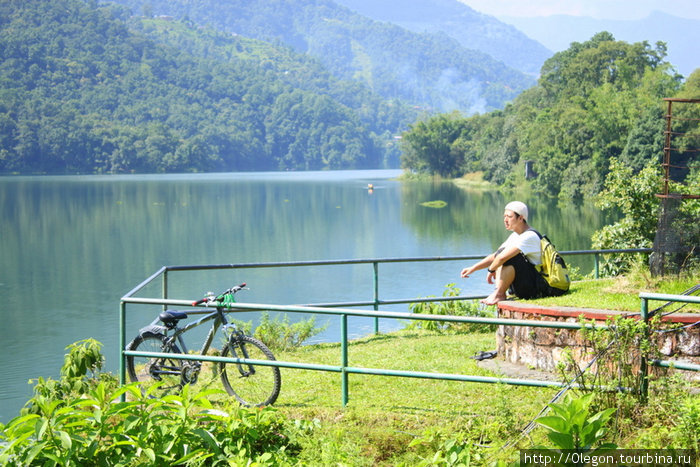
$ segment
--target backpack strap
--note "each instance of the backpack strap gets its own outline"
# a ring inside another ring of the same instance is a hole
[[[540,239],[541,239],[547,236],[541,234],[535,229],[531,227],[528,230],[535,232]]]

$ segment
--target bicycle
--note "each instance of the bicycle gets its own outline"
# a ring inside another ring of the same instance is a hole
[[[127,374],[132,382],[151,381],[159,385],[155,392],[164,395],[178,391],[186,384],[193,385],[207,376],[208,380],[204,381],[205,387],[219,377],[228,395],[235,397],[244,407],[273,405],[279,394],[282,383],[279,367],[245,362],[232,363],[220,362],[211,362],[211,372],[202,370],[210,365],[203,365],[203,361],[178,359],[166,357],[141,357],[128,355],[126,361]],[[136,337],[126,346],[126,350],[136,351],[184,354],[189,353],[182,334],[209,321],[214,321],[198,354],[206,355],[219,328],[223,329],[226,336],[220,355],[249,360],[275,360],[274,355],[264,343],[246,334],[237,325],[228,322],[224,313],[230,304],[235,302],[234,294],[246,287],[245,282],[216,295],[210,293],[205,297],[192,303],[192,306],[214,306],[216,310],[181,328],[178,323],[189,316],[186,311],[165,310],[149,325],[141,329]]]

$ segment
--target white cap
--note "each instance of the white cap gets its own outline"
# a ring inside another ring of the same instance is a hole
[[[512,201],[505,206],[505,210],[510,210],[521,216],[527,221],[528,217],[528,208],[523,202],[519,201]]]

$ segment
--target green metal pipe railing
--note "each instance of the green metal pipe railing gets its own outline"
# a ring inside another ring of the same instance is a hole
[[[128,355],[153,356],[158,354],[123,350],[126,346],[126,304],[161,305],[165,308],[169,306],[192,307],[191,301],[168,299],[168,272],[181,271],[258,268],[301,267],[360,264],[373,264],[373,300],[367,301],[332,303],[310,306],[279,305],[243,303],[232,304],[230,309],[241,311],[274,311],[336,315],[341,318],[340,334],[341,352],[340,365],[323,365],[276,361],[249,361],[256,364],[308,370],[339,372],[342,376],[341,387],[344,407],[348,402],[348,374],[365,374],[489,383],[499,383],[528,386],[563,387],[567,383],[476,376],[432,373],[396,370],[349,367],[347,320],[349,316],[374,318],[375,333],[379,332],[379,318],[471,323],[567,329],[604,328],[608,326],[563,322],[519,320],[498,318],[419,314],[383,311],[379,310],[380,305],[462,300],[480,298],[484,295],[450,297],[406,298],[383,300],[379,299],[379,263],[385,263],[471,260],[481,259],[483,255],[468,255],[464,256],[397,258],[260,263],[176,266],[164,266],[122,297],[119,314],[120,324],[120,383],[125,384],[124,357]],[[563,255],[593,254],[595,258],[595,272],[597,278],[599,256],[604,254],[627,253],[649,253],[651,249],[616,249],[612,250],[586,250],[562,252]],[[162,298],[142,298],[133,296],[162,275]],[[170,355],[175,358],[209,361],[244,362],[249,360],[228,357],[218,357],[194,355]],[[683,301],[676,296],[653,294],[646,294],[642,297],[642,319],[648,319],[646,301],[652,299],[671,301]],[[642,367],[646,372],[648,364],[674,366],[675,368],[697,370],[697,365],[658,361],[648,362],[644,359]],[[372,306],[373,310],[348,310],[347,306]],[[644,386],[647,380],[645,375],[642,379]],[[646,391],[647,385],[640,389]]]
[[[484,295],[477,295],[441,298],[418,299],[414,298],[390,300],[379,300],[379,263],[386,263],[425,262],[444,261],[457,261],[480,260],[485,255],[462,255],[458,256],[412,257],[401,257],[374,259],[318,260],[286,262],[248,263],[229,264],[165,266],[125,295],[131,296],[142,289],[158,276],[163,274],[163,298],[168,298],[167,280],[169,271],[190,271],[207,269],[211,270],[222,269],[247,269],[293,267],[373,264],[373,301],[330,303],[323,304],[328,307],[357,306],[372,306],[376,310],[382,305],[443,301],[483,298]],[[594,278],[599,278],[599,264],[601,255],[613,254],[650,253],[654,250],[648,248],[630,249],[578,250],[562,251],[562,256],[594,255]],[[379,332],[378,318],[375,322],[375,333]]]
[[[167,354],[168,358],[233,363],[249,363],[288,368],[335,372],[341,373],[342,406],[346,406],[349,400],[349,389],[348,378],[349,374],[358,374],[445,380],[485,383],[498,383],[523,386],[548,387],[563,387],[571,385],[561,382],[528,380],[412,371],[353,367],[349,366],[347,320],[349,316],[402,319],[428,321],[438,321],[523,326],[566,329],[597,328],[606,328],[606,325],[521,320],[498,318],[419,314],[384,311],[370,311],[304,306],[240,303],[229,304],[229,310],[248,311],[272,311],[336,315],[340,316],[341,322],[340,331],[341,361],[339,366],[280,361],[258,360],[188,354]],[[192,301],[128,297],[123,297],[121,310],[125,310],[126,303],[154,305],[192,306]],[[121,350],[120,381],[123,385],[125,381],[124,357],[130,355],[152,357],[162,357],[167,355],[163,353]],[[125,340],[123,335],[120,340]],[[120,348],[125,349],[125,344]]]
[[[700,365],[682,362],[674,362],[656,359],[649,361],[645,355],[642,355],[640,363],[641,383],[641,391],[644,399],[646,399],[648,394],[648,365],[692,371],[700,371]],[[652,316],[649,312],[649,301],[679,302],[700,304],[700,297],[697,296],[649,293],[644,292],[639,294],[641,302],[640,313],[642,319],[647,323]],[[698,318],[700,322],[700,314]]]

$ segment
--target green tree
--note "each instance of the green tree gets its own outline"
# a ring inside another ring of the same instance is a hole
[[[657,226],[660,203],[656,196],[661,190],[661,175],[659,166],[650,164],[636,174],[632,167],[624,165],[617,159],[612,159],[610,163],[610,171],[605,182],[605,187],[596,200],[597,207],[607,210],[618,210],[622,215],[620,220],[595,232],[592,237],[592,248],[597,249],[640,248],[650,248],[653,244]],[[629,267],[630,262],[629,258],[614,254],[604,267],[604,273],[617,274]]]
[[[621,158],[639,170],[658,155],[659,134],[653,134],[658,127],[652,120],[661,108],[662,98],[675,95],[681,86],[680,79],[664,60],[666,49],[662,42],[652,47],[646,42],[630,44],[616,39],[609,33],[603,32],[582,43],[573,43],[569,49],[556,54],[543,65],[538,85],[522,93],[503,110],[466,118],[464,122],[450,121],[450,126],[463,128],[458,135],[438,131],[437,122],[443,122],[437,115],[425,125],[414,125],[404,137],[406,145],[403,165],[413,170],[458,175],[467,171],[484,170],[484,178],[499,185],[511,185],[522,178],[514,171],[522,169],[523,161],[532,161],[537,175],[531,185],[535,190],[568,201],[588,198],[601,191],[612,158]],[[441,164],[448,169],[438,171],[434,160],[450,162],[448,148],[462,160],[456,172],[449,164]]]
[[[457,175],[464,162],[463,154],[459,151],[453,150],[453,146],[460,136],[464,125],[464,120],[457,111],[450,114],[440,114],[425,121],[420,121],[410,127],[409,131],[405,133],[402,142],[404,154],[402,158],[402,166],[416,171],[439,175],[445,177],[449,177]]]

